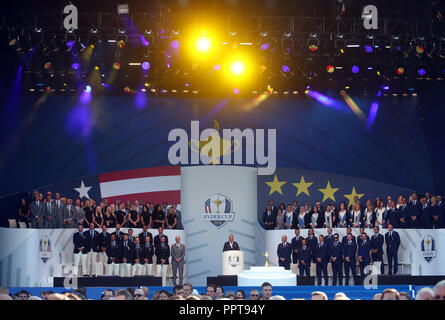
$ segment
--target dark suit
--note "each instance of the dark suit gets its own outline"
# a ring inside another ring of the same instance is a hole
[[[105,231],[105,235],[102,231],[99,235],[98,233],[98,246],[100,251],[103,251],[100,249],[104,248],[106,248],[108,247],[111,240],[111,236],[110,233],[106,232]]]
[[[111,234],[114,235],[112,234],[116,235],[116,241],[121,242],[123,241],[123,238],[124,232],[122,231],[120,229],[118,234],[117,231],[115,231]]]
[[[347,235],[345,235],[342,239],[342,245],[343,245],[348,241],[347,239]],[[352,241],[356,243],[357,243],[356,241],[356,237],[352,235]]]
[[[407,205],[403,205],[399,207],[398,212],[398,216],[399,220],[398,227],[401,228],[409,228],[410,226],[410,221],[411,219],[409,215],[409,209]],[[404,222],[401,220],[404,219]]]
[[[310,276],[311,253],[311,250],[307,245],[305,248],[301,247],[298,252],[299,270],[299,275],[303,277],[305,273],[307,275],[305,276]],[[305,264],[301,263],[303,261]]]
[[[93,230],[93,235],[91,235],[91,231],[90,229],[86,231],[84,231],[84,233],[86,240],[86,248],[85,252],[90,252],[91,250],[94,252],[99,252],[99,245],[98,247],[99,241],[99,234],[97,231]]]
[[[394,225],[393,226],[394,228],[398,228],[399,226],[399,218],[398,213],[399,213],[398,209],[394,208],[392,208],[387,210],[387,216],[388,224]]]
[[[276,225],[276,220],[277,214],[272,209],[271,213],[266,210],[263,214],[263,218],[262,219],[264,226],[265,229],[267,230],[271,230],[275,229]],[[268,223],[273,223],[269,225],[266,225],[266,221]]]
[[[121,245],[122,249],[122,259],[126,259],[127,260],[126,263],[133,263],[134,247],[129,241],[127,241],[126,245],[124,240]],[[123,263],[125,263],[124,261]]]
[[[154,239],[154,244],[155,248],[160,245],[161,241],[160,239],[160,235],[159,234],[155,236]],[[163,235],[165,238],[165,243],[168,247],[168,238],[164,233]]]
[[[227,243],[226,241],[223,248],[223,252],[231,250],[240,250],[237,242],[234,241],[231,248],[230,243],[228,240]]]
[[[81,236],[80,232],[77,232],[73,234],[74,254],[78,254],[80,252],[79,248],[83,247],[85,249],[83,249],[82,253],[86,253],[87,251],[85,250],[86,242],[85,232],[83,232]]]
[[[324,237],[324,241],[328,243],[328,244],[332,244],[334,241],[334,236],[332,233],[331,235],[327,235]]]
[[[371,238],[371,249],[373,250],[377,250],[377,252],[376,253],[372,253],[372,259],[375,263],[375,261],[380,261],[381,263],[381,273],[383,276],[384,272],[384,266],[382,256],[383,258],[383,250],[384,238],[382,234],[373,234]]]
[[[413,201],[408,204],[408,212],[409,216],[408,218],[409,222],[408,224],[410,228],[421,228],[421,213],[422,207],[421,203],[417,200],[415,202]],[[413,218],[415,218],[414,222]]]
[[[325,281],[325,285],[328,285],[328,280],[327,267],[329,260],[329,244],[325,242],[317,244],[317,245],[315,249],[316,265],[316,270],[318,281],[318,285],[321,285],[321,281],[322,273],[323,273]],[[322,259],[319,262],[318,259]]]
[[[286,242],[286,244],[280,243],[278,246],[277,250],[278,262],[279,266],[283,266],[286,270],[290,270],[291,257],[292,251],[292,247],[291,243]],[[286,259],[283,261],[280,259],[282,258]]]
[[[122,248],[119,242],[118,241],[114,241],[114,245],[112,241],[110,241],[110,242],[107,249],[108,262],[106,263],[110,264],[113,262],[117,264],[121,263],[122,255]],[[114,262],[113,260],[114,258]]]
[[[168,265],[169,263],[170,252],[170,248],[166,242],[162,248],[161,245],[160,245],[156,247],[155,252],[157,259],[156,264],[162,264],[161,259],[166,259],[166,261],[164,264],[164,265]]]
[[[350,244],[349,241],[346,241],[343,246],[343,255],[345,274],[346,279],[345,284],[349,286],[349,279],[350,271],[352,271],[353,279],[354,279],[354,283],[355,285],[356,275],[356,257],[357,247],[356,243],[353,239]],[[348,262],[346,258],[350,258]]]
[[[139,261],[139,264],[144,264],[144,259],[143,261],[144,255],[143,248],[141,244],[138,245],[138,249],[136,246],[136,244],[135,244],[133,249],[132,264],[135,264],[136,259],[140,260]]]
[[[339,285],[342,285],[343,276],[342,265],[342,245],[339,241],[335,242],[335,241],[330,244],[329,250],[329,254],[331,258],[331,264],[333,272],[333,281],[332,285],[336,286],[337,282],[337,277]],[[335,258],[335,261],[332,260],[332,258]]]
[[[315,249],[318,243],[317,238],[315,236],[309,237],[309,235],[306,239],[307,245],[310,248],[311,252],[311,257],[313,262],[316,263],[315,254]]]
[[[153,240],[154,242],[153,238],[152,233],[148,232],[149,231],[145,232],[145,236],[143,230],[140,234],[139,232],[138,238],[139,236],[140,242],[141,244],[145,244],[145,238],[146,236],[150,236],[150,240],[151,240],[150,242],[153,247]]]
[[[42,201],[35,201],[33,202],[32,202],[30,207],[31,213],[30,219],[32,228],[43,228],[44,222],[44,216],[43,218],[44,210],[44,205]],[[39,217],[41,221],[37,222],[37,220]]]
[[[143,259],[148,259],[148,264],[152,264],[153,262],[154,248],[150,243],[148,247],[145,243],[143,246]]]
[[[392,267],[394,262],[394,274],[396,274],[398,269],[398,256],[397,258],[398,251],[400,244],[400,238],[399,234],[395,231],[393,229],[391,237],[389,230],[385,235],[385,240],[387,248],[386,250],[387,252],[387,256],[389,272],[389,275],[392,275],[392,271],[393,271]]]
[[[362,277],[366,274],[364,270],[366,266],[370,264],[370,256],[371,244],[368,238],[366,241],[362,241],[358,249],[358,257],[362,257],[362,261],[359,262],[360,269],[360,273]]]
[[[297,240],[297,237],[293,237],[291,242],[292,248],[292,263],[294,264],[298,263],[298,251],[301,248],[302,244],[301,244],[304,237],[300,236],[299,235]],[[297,252],[294,251],[296,251],[297,249]]]
[[[436,223],[436,228],[445,228],[445,203],[442,198],[442,200],[440,202],[436,202],[437,212],[438,217],[439,217],[437,222]]]
[[[432,229],[433,227],[433,212],[432,207],[426,204],[424,205],[426,206],[422,206],[420,210],[420,212],[421,224],[424,229]]]

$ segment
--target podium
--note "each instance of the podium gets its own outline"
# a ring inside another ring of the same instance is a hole
[[[244,270],[244,254],[242,251],[238,250],[227,250],[229,251],[224,251],[222,255],[222,275],[237,275],[243,272]]]

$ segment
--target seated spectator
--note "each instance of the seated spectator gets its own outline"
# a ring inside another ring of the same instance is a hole
[[[131,293],[127,290],[117,290],[115,294],[114,300],[133,300],[133,297]]]
[[[252,300],[258,300],[259,296],[259,294],[258,290],[254,289],[252,289],[249,294],[249,299]]]
[[[400,296],[397,290],[393,289],[386,289],[382,292],[381,299],[382,300],[400,300]]]
[[[169,295],[168,291],[164,290],[160,290],[158,297],[157,301],[158,300],[169,300],[170,294]]]
[[[109,289],[105,289],[102,294],[101,296],[101,300],[108,300],[113,297],[114,297],[114,293],[113,290]]]
[[[323,292],[319,291],[316,291],[311,294],[311,300],[328,300],[328,299],[327,295]]]
[[[283,296],[279,295],[273,295],[275,296],[271,296],[269,300],[286,300]]]
[[[235,295],[238,299],[239,300],[244,300],[246,299],[246,295],[244,290],[240,289],[238,290],[237,291]]]
[[[441,280],[443,281],[438,282],[434,288],[434,298],[437,300],[445,300],[445,280]]]
[[[412,300],[412,299],[409,293],[405,292],[401,292],[399,293],[400,299],[401,300]]]
[[[429,287],[425,287],[421,289],[420,289],[417,294],[415,298],[415,300],[433,300],[435,295],[434,292],[434,290]]]
[[[224,296],[225,291],[223,287],[219,286],[217,286],[216,289],[216,297],[219,298],[223,298]]]

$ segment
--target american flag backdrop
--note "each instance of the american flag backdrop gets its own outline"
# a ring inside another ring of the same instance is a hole
[[[59,192],[62,197],[73,198],[73,200],[79,196],[83,200],[92,198],[98,201],[107,198],[111,204],[118,198],[122,203],[128,200],[133,202],[136,200],[149,201],[156,204],[164,202],[180,204],[181,175],[181,168],[178,166],[167,166],[165,167],[156,167],[114,172],[101,174],[94,176],[83,177],[42,187],[36,189],[45,196],[48,191],[53,192],[53,199],[55,192]]]

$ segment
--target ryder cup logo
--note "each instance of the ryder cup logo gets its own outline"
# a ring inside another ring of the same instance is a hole
[[[222,227],[227,221],[233,221],[235,213],[232,210],[232,201],[224,195],[218,194],[212,196],[205,201],[205,212],[203,215],[203,221],[209,221],[213,224],[218,227]]]
[[[50,260],[52,254],[51,249],[51,243],[48,237],[48,236],[45,235],[41,238],[40,243],[39,249],[40,253],[40,257],[45,264],[49,258]]]
[[[435,242],[433,238],[429,235],[425,235],[421,242],[421,256],[424,257],[427,262],[430,262],[432,258],[437,256],[436,255],[437,251],[435,247]]]
[[[231,267],[237,267],[239,264],[239,256],[237,255],[230,255],[228,258],[228,262]]]

